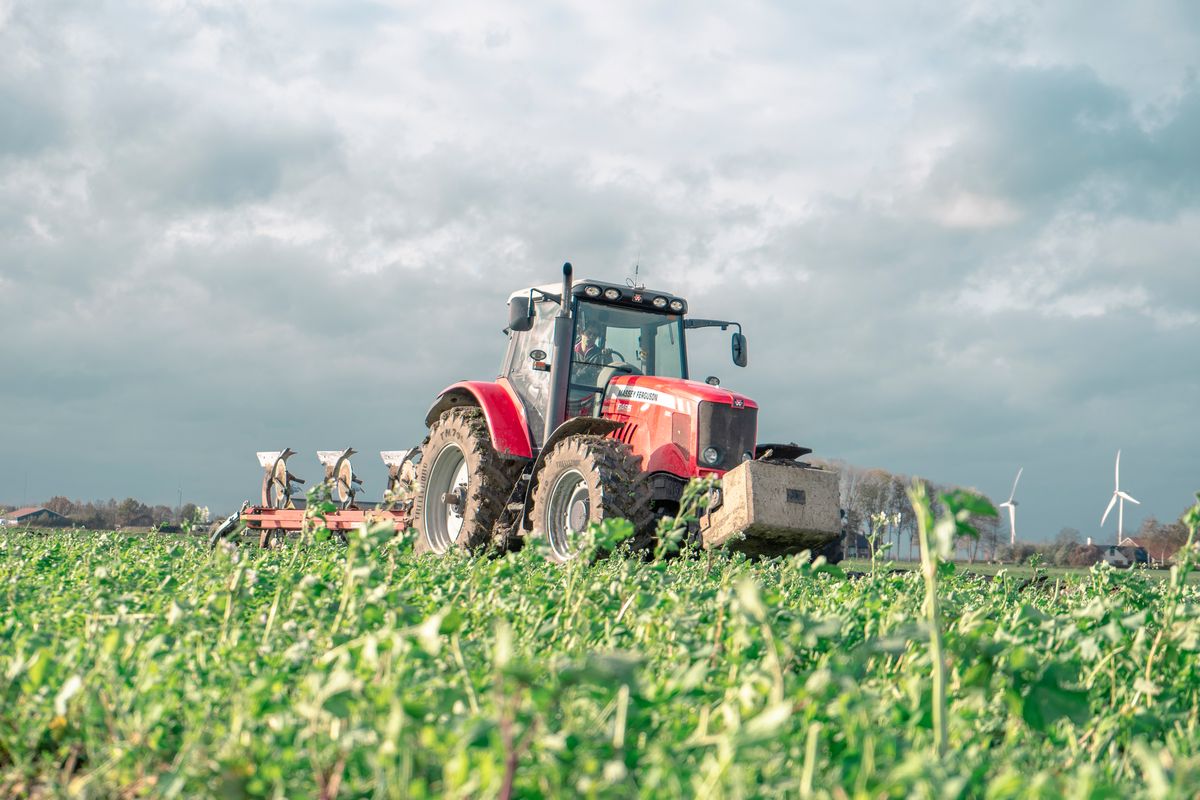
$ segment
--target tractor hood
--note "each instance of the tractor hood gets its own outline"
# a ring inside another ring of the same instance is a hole
[[[620,375],[610,382],[605,399],[628,402],[632,405],[642,404],[662,406],[679,411],[688,410],[700,402],[708,402],[740,408],[757,409],[757,404],[747,396],[702,382],[676,378],[633,375]]]

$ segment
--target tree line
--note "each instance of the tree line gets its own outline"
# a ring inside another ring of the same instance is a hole
[[[902,560],[919,558],[916,535],[916,520],[906,493],[914,478],[878,468],[862,468],[842,461],[812,462],[838,470],[840,477],[840,503],[846,515],[845,526],[848,534],[862,536],[871,551],[887,548],[887,558]],[[979,538],[960,541],[957,554],[962,559],[1024,563],[1036,554],[1044,563],[1060,566],[1089,566],[1103,559],[1105,547],[1087,543],[1079,530],[1064,527],[1051,543],[1033,543],[1019,540],[1010,547],[1007,518],[999,508],[999,517],[974,519],[973,523],[980,533]],[[1151,516],[1144,520],[1136,533],[1128,536],[1126,543],[1108,542],[1103,544],[1135,544],[1145,549],[1151,563],[1168,563],[1187,540],[1187,529],[1179,519],[1164,523]],[[932,497],[964,488],[949,484],[939,484],[924,479]],[[970,492],[993,501],[987,495],[972,488],[965,488]]]
[[[878,468],[863,468],[840,461],[815,462],[840,472],[840,504],[845,513],[845,527],[849,534],[863,537],[868,547],[877,552],[886,547],[889,559],[914,560],[919,557],[915,514],[906,494],[915,478]],[[994,559],[1000,542],[1000,519],[991,517],[974,519],[973,523],[981,535],[977,538],[964,539],[958,543],[957,556],[969,560]],[[949,484],[941,484],[922,478],[934,500],[934,513],[940,513],[938,496],[960,489],[992,500],[977,490]]]
[[[1011,548],[1005,543],[998,548],[997,560],[1025,563],[1035,556],[1045,563],[1057,566],[1089,566],[1103,559],[1104,550],[1114,542],[1105,542],[1103,546],[1084,542],[1081,533],[1077,529],[1065,527],[1059,531],[1054,541],[1042,544],[1019,542]],[[1161,522],[1153,515],[1143,520],[1136,533],[1127,534],[1125,541],[1117,544],[1129,547],[1137,546],[1144,549],[1151,564],[1169,564],[1179,549],[1187,542],[1187,528],[1180,519],[1170,522]]]
[[[148,505],[132,497],[119,501],[114,499],[85,502],[55,495],[41,506],[66,518],[71,526],[100,530],[133,527],[155,527],[165,525],[180,525],[187,521],[195,521],[200,510],[195,504],[190,502],[174,508],[164,505]]]

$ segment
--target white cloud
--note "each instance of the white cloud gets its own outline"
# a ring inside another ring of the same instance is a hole
[[[1013,204],[1002,198],[981,196],[970,192],[964,192],[956,195],[945,204],[935,210],[935,218],[939,223],[952,228],[990,228],[1010,225],[1020,219],[1021,213]]]

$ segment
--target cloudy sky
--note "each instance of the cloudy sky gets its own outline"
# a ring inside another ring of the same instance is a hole
[[[800,441],[827,457],[977,487],[1001,501],[1022,464],[1021,532],[1046,539],[1067,525],[1096,537],[1120,447],[1124,488],[1142,501],[1125,520],[1176,518],[1200,483],[1200,5],[1189,2],[928,3],[437,3],[0,0],[0,502],[135,497],[174,505],[178,496],[227,510],[258,491],[257,449],[297,448],[293,471],[311,480],[320,473],[312,450],[355,446],[370,495],[381,492],[385,472],[373,453],[418,443],[425,409],[439,389],[458,378],[495,376],[509,290],[553,279],[566,259],[582,274],[622,282],[638,261],[646,283],[688,296],[694,314],[743,320],[750,343],[750,367],[732,367],[724,334],[699,330],[690,344],[695,374],[714,374],[760,401],[762,438]]]

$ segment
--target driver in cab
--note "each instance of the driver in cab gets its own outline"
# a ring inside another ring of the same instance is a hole
[[[581,322],[574,350],[575,361],[583,366],[592,368],[593,373],[598,373],[600,367],[611,363],[615,360],[613,351],[601,347],[604,326],[600,323],[595,321]]]
[[[580,320],[573,355],[573,363],[568,408],[573,417],[592,413],[592,408],[597,406],[598,400],[596,393],[588,391],[583,387],[602,388],[597,385],[602,367],[618,362],[613,351],[602,346],[604,325],[596,320]]]

